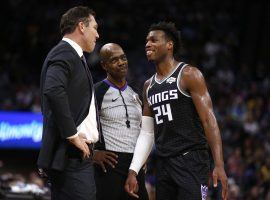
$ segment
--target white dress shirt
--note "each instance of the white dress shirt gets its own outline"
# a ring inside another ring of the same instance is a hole
[[[89,112],[87,116],[83,121],[77,128],[77,133],[74,135],[67,138],[69,139],[73,138],[77,136],[81,133],[85,134],[86,138],[93,143],[97,142],[99,138],[99,135],[97,127],[96,112],[94,93],[94,89],[93,88],[91,103],[90,102]],[[75,50],[78,54],[80,58],[81,57],[83,56],[83,51],[82,49],[77,43],[70,39],[65,37],[61,40],[65,41],[71,45]]]

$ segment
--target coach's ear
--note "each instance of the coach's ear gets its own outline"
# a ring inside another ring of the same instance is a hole
[[[79,31],[82,33],[84,33],[85,29],[85,26],[83,22],[79,22],[77,26]]]

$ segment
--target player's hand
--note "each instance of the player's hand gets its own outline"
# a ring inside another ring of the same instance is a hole
[[[70,138],[68,139],[69,141],[70,142],[75,146],[82,151],[83,155],[83,158],[89,158],[90,154],[90,152],[89,148],[87,144],[87,141],[85,140],[83,135],[79,135],[73,138]]]
[[[136,172],[132,171],[134,170],[129,170],[128,176],[125,184],[125,191],[131,196],[136,198],[140,198],[139,197],[136,193],[138,192],[139,186],[138,188],[138,183],[136,177]]]
[[[213,183],[214,187],[217,187],[218,180],[220,180],[222,185],[222,198],[223,200],[227,200],[228,188],[228,182],[227,177],[225,172],[224,167],[220,167],[216,166],[213,171]]]
[[[96,163],[101,166],[102,170],[105,172],[106,172],[105,164],[107,164],[111,166],[113,169],[115,166],[116,163],[117,165],[117,160],[118,156],[114,153],[113,152],[97,150],[98,151],[94,151],[93,160]]]

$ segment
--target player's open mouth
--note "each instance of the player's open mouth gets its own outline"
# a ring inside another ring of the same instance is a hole
[[[152,50],[146,50],[146,55],[149,56],[155,51]]]

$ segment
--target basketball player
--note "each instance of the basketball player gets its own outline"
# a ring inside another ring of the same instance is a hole
[[[136,175],[139,170],[147,158],[152,148],[153,140],[155,140],[157,157],[156,181],[156,194],[157,200],[207,200],[208,180],[210,170],[209,163],[209,157],[207,149],[209,143],[214,160],[213,181],[215,188],[217,185],[217,181],[220,180],[222,185],[222,199],[227,200],[227,179],[224,167],[221,136],[213,111],[211,99],[206,86],[204,78],[199,69],[183,62],[179,62],[177,58],[180,45],[180,34],[173,23],[160,22],[151,26],[146,39],[146,45],[145,49],[148,60],[154,62],[156,69],[156,74],[146,81],[144,87],[144,104],[142,122],[142,128],[136,146],[128,177],[125,186],[126,192],[135,197],[139,197],[136,193],[137,185]]]

